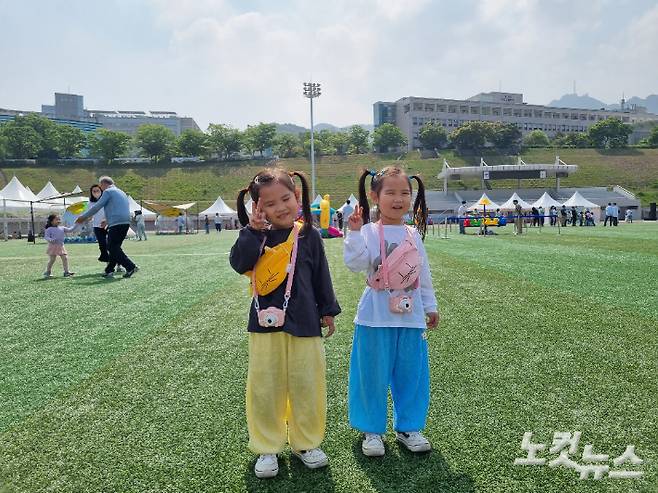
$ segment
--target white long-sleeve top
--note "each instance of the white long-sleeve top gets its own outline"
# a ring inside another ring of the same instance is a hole
[[[94,228],[99,228],[101,227],[101,223],[106,220],[105,211],[104,213],[104,208],[101,208],[93,215],[92,222]]]
[[[389,299],[391,295],[387,290],[376,290],[367,285],[360,300],[354,322],[359,325],[375,327],[395,327],[426,328],[425,314],[437,311],[437,302],[432,283],[432,279],[425,248],[419,233],[414,230],[414,236],[421,260],[420,284],[418,288],[405,291],[393,291],[392,296],[406,294],[412,296],[412,312],[403,314],[392,313],[389,308]],[[379,226],[369,222],[358,231],[349,231],[344,241],[344,260],[348,268],[354,272],[364,272],[368,275],[374,273],[381,262],[380,257],[380,242],[377,229]],[[392,250],[389,245],[397,246],[406,236],[406,225],[384,225],[384,235],[388,256]]]

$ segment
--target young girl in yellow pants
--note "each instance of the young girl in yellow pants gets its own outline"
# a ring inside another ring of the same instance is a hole
[[[340,311],[333,289],[321,236],[313,227],[306,178],[298,172],[288,173],[280,169],[267,169],[260,172],[238,196],[238,215],[243,227],[231,251],[230,260],[232,267],[240,274],[251,273],[253,298],[249,316],[249,359],[246,398],[246,409],[250,450],[259,455],[254,469],[258,478],[275,477],[278,472],[278,456],[288,442],[293,453],[310,469],[328,465],[328,458],[320,448],[325,433],[326,411],[326,366],[321,327],[328,326],[327,337],[334,333],[334,318]],[[267,254],[285,256],[282,266],[258,270]],[[256,208],[249,217],[244,201],[248,192]],[[301,202],[304,222],[302,226],[296,222]],[[293,177],[298,177],[302,184],[301,192],[295,185]]]

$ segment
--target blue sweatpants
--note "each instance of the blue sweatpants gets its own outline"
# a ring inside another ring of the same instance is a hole
[[[429,406],[429,370],[427,340],[423,338],[424,328],[371,327],[355,325],[349,375],[349,394],[348,409],[350,425],[361,432],[382,434],[386,433],[388,388],[390,387],[394,411],[394,430],[401,432],[421,431],[424,427]]]

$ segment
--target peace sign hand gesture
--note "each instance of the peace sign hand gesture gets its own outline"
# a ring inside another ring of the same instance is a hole
[[[250,220],[249,225],[252,229],[260,231],[264,231],[269,229],[269,224],[266,219],[265,213],[261,211],[260,200],[255,205],[255,210],[252,214]]]
[[[363,210],[360,205],[356,205],[353,212],[348,220],[348,226],[351,231],[359,231],[363,225],[363,218],[362,214]]]

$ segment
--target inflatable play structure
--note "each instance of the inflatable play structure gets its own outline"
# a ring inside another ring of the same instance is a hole
[[[471,218],[464,218],[464,227],[468,227],[493,226],[497,227],[501,226],[505,226],[507,221],[505,217],[475,217]]]
[[[330,225],[331,219],[336,210],[330,207],[330,195],[325,195],[318,202],[317,197],[311,206],[311,213],[314,215],[319,216],[320,231],[323,238],[338,238],[343,236],[342,232],[338,229]]]

